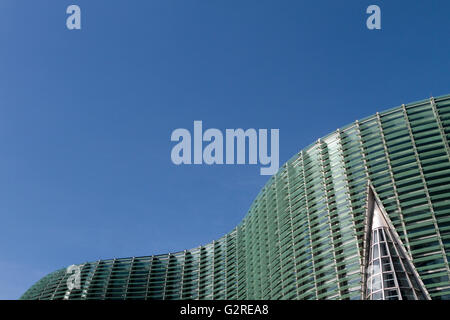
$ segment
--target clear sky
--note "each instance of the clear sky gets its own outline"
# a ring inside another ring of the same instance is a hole
[[[178,127],[192,130],[194,120],[202,120],[204,128],[280,128],[280,165],[313,141],[350,122],[401,104],[450,93],[450,1],[365,1],[169,0],[136,1],[120,0],[0,0],[0,298],[16,299],[37,280],[48,273],[71,264],[116,257],[142,256],[184,250],[208,243],[232,230],[243,218],[253,200],[268,178],[259,174],[260,165],[232,166],[175,166],[171,161],[171,132]],[[82,30],[70,31],[66,28],[66,9],[69,4],[78,4],[82,11]],[[382,29],[371,31],[366,28],[366,9],[371,3],[381,6]]]

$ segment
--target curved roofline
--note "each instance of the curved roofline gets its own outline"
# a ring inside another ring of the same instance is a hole
[[[181,254],[187,251],[200,250],[204,247],[222,239],[226,237],[235,231],[251,216],[251,210],[257,200],[259,200],[263,194],[264,190],[271,185],[280,173],[287,168],[287,165],[296,160],[303,153],[313,148],[317,143],[319,141],[326,139],[332,135],[350,128],[356,124],[365,122],[370,120],[378,114],[381,116],[386,115],[404,106],[400,105],[366,117],[346,125],[318,139],[314,142],[302,149],[282,165],[274,175],[272,175],[254,199],[251,204],[249,209],[245,215],[237,225],[233,229],[222,236],[204,244],[191,248],[172,252],[141,256],[122,257],[118,259],[128,259],[137,258],[154,257],[167,256]],[[431,100],[444,100],[450,98],[450,94],[432,97],[409,103],[404,105],[407,108],[416,106],[427,103]],[[113,260],[117,258],[111,258],[107,259],[100,259],[95,261],[104,261]],[[87,261],[83,263],[93,263],[91,262]],[[60,269],[54,272],[60,271]]]

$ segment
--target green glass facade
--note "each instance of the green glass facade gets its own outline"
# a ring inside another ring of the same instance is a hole
[[[391,255],[386,257],[387,265],[396,270],[396,296],[401,296],[400,272],[414,274],[406,277],[411,288],[417,292],[410,297],[427,297],[433,299],[450,299],[450,147],[450,95],[401,106],[355,122],[328,135],[301,151],[285,164],[268,182],[258,195],[244,219],[234,230],[212,243],[189,250],[169,254],[95,261],[80,265],[80,288],[68,289],[67,282],[71,274],[62,269],[52,273],[40,280],[23,295],[21,299],[365,299],[376,296],[389,297],[388,293],[380,294],[365,284],[376,277],[377,261],[372,252],[379,246],[390,245]],[[372,190],[390,226],[371,231],[368,220],[370,190]],[[387,239],[371,239],[374,234]],[[404,261],[396,267],[395,260]]]

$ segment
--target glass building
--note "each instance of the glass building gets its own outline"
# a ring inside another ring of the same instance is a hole
[[[23,295],[22,299],[370,299],[450,299],[450,95],[405,105],[362,119],[335,131],[301,151],[285,164],[268,182],[258,195],[242,222],[229,233],[214,242],[193,249],[167,254],[95,261],[55,271],[40,280]]]

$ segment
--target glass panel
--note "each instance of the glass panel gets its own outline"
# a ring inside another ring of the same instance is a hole
[[[373,233],[373,243],[377,243],[378,241],[378,234],[377,230],[374,230]]]
[[[400,289],[402,297],[405,300],[415,300],[415,298],[413,294],[413,291],[410,289],[406,289],[407,288],[403,289]]]
[[[373,246],[373,259],[375,259],[379,257],[379,253],[378,244],[377,244]]]
[[[381,259],[383,272],[388,271],[392,271],[391,263],[389,258],[383,258]]]
[[[397,277],[397,281],[398,281],[400,287],[409,287],[409,284],[407,280],[406,275],[404,272],[398,272],[397,274],[396,272]]]
[[[379,291],[375,293],[372,296],[372,300],[382,300],[383,298],[382,291]]]
[[[384,291],[385,295],[385,299],[388,300],[399,300],[399,298],[397,290],[386,290]]]
[[[369,295],[372,291],[372,281],[368,281],[367,290]]]
[[[390,288],[395,287],[395,283],[393,273],[389,272],[391,273],[385,273],[383,274],[384,288]]]
[[[394,256],[398,256],[397,253],[397,252],[394,247],[392,243],[393,242],[388,242],[388,246],[390,254],[390,255],[394,257]]]
[[[377,275],[372,278],[372,287],[374,291],[381,289],[381,275]]]
[[[380,241],[385,241],[385,238],[383,229],[380,229],[378,230],[379,234]]]
[[[387,248],[385,243],[380,243],[380,252],[381,256],[387,256],[388,254]]]
[[[373,261],[372,270],[372,275],[373,275],[377,274],[381,272],[380,264],[380,260],[378,259],[377,259]]]
[[[393,266],[395,270],[402,270],[402,265],[401,267],[400,261],[398,257],[392,257]]]
[[[396,247],[397,251],[401,258],[404,259],[405,259],[405,257],[402,250],[400,250],[400,247],[399,249],[397,245]]]

